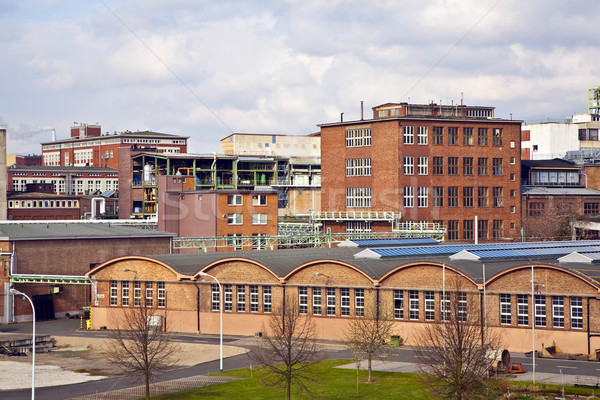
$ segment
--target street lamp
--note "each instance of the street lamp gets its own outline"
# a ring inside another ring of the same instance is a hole
[[[32,301],[30,297],[23,293],[13,288],[12,287],[9,291],[10,294],[15,295],[21,295],[26,298],[29,302],[31,306],[33,314],[33,320],[32,343],[32,380],[31,399],[34,400],[35,398],[35,361],[36,347],[35,328],[36,318],[35,309]]]
[[[203,272],[199,272],[198,275],[202,277],[209,277],[213,279],[217,282],[219,289],[219,296],[220,300],[219,304],[220,314],[220,372],[223,373],[223,293],[221,283],[217,279],[217,278],[207,273]]]

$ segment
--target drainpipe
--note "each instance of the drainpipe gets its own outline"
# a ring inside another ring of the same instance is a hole
[[[197,333],[200,334],[200,289],[196,281],[194,284],[197,290]]]

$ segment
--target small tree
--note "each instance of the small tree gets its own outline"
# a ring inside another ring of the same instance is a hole
[[[394,327],[395,323],[392,315],[386,311],[378,310],[376,306],[365,308],[365,315],[357,317],[349,321],[348,327],[344,334],[344,343],[348,349],[352,351],[356,360],[360,360],[366,358],[367,362],[368,378],[367,382],[372,382],[372,360],[389,354],[391,350],[391,337],[394,332]],[[398,338],[399,342],[402,339]]]
[[[316,330],[313,320],[307,315],[300,315],[297,300],[293,298],[287,298],[283,305],[274,309],[266,327],[263,327],[263,336],[259,338],[257,347],[249,352],[249,357],[267,371],[266,380],[267,385],[280,385],[286,388],[287,399],[291,399],[291,390],[292,384],[298,385],[299,389],[309,391],[305,382],[313,377],[312,368],[315,364],[323,359],[322,349],[316,342]]]
[[[144,382],[146,399],[150,399],[150,384],[154,376],[175,364],[179,357],[180,348],[171,342],[169,332],[163,332],[162,324],[156,324],[161,318],[156,308],[143,305],[128,308],[117,322],[117,327],[111,334],[105,354],[108,360],[116,365],[122,372]]]
[[[492,361],[488,356],[490,348],[499,348],[499,339],[488,334],[483,325],[480,303],[478,294],[466,293],[458,285],[453,289],[446,292],[446,299],[441,301],[444,306],[440,317],[441,321],[426,325],[416,336],[419,345],[416,349],[416,354],[419,359],[419,366],[424,375],[425,385],[433,394],[444,399],[476,399],[484,395],[486,387],[485,383]]]

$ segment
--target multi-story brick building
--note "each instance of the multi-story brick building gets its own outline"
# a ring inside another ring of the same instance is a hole
[[[493,118],[493,107],[484,107],[399,104],[392,103],[373,107],[373,119],[321,124],[322,191],[321,218],[325,228],[334,232],[389,231],[397,221],[439,223],[447,226],[447,240],[499,240],[516,237],[520,228],[520,121]]]
[[[566,353],[594,355],[592,350],[600,347],[600,302],[597,297],[600,289],[598,255],[599,241],[555,242],[412,246],[379,248],[344,247],[329,249],[309,249],[191,254],[170,254],[141,257],[123,257],[112,259],[86,274],[97,282],[99,298],[92,310],[92,328],[97,329],[103,326],[113,329],[118,316],[128,308],[144,303],[156,306],[166,328],[173,331],[215,334],[219,332],[219,313],[223,311],[223,333],[234,335],[252,335],[263,330],[273,312],[278,310],[285,299],[297,302],[300,314],[310,316],[315,324],[317,337],[341,341],[351,319],[376,309],[395,317],[394,331],[409,344],[418,344],[416,332],[425,325],[446,320],[443,305],[457,300],[465,313],[475,313],[481,317],[482,333],[485,325],[502,339],[502,346],[512,351],[524,352],[532,350],[532,330],[535,329],[534,348],[538,351],[553,344]],[[214,276],[222,285],[223,293],[212,278],[201,276],[200,271]]]
[[[187,153],[187,137],[148,131],[134,132],[129,131],[111,134],[102,134],[100,125],[83,125],[71,127],[71,138],[42,143],[42,161],[44,166],[86,166],[118,168],[118,156],[119,148],[125,147],[136,148],[141,148],[160,153]]]

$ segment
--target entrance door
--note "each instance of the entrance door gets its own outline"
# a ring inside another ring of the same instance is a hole
[[[36,321],[43,321],[50,320],[55,318],[54,313],[53,297],[50,293],[46,295],[34,295],[32,300],[35,308],[36,314]]]

